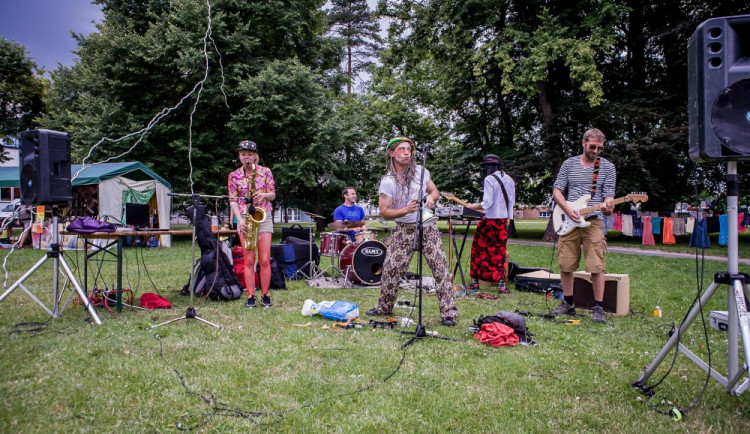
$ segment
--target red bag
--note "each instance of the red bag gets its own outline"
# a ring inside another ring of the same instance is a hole
[[[496,322],[486,323],[481,326],[481,330],[474,335],[474,338],[480,340],[481,342],[494,347],[505,346],[514,346],[518,345],[520,341],[519,337],[515,334],[514,329],[506,325]]]
[[[242,288],[246,290],[246,285],[244,275],[244,251],[242,246],[238,245],[232,248],[233,264],[234,271],[239,281]]]
[[[169,300],[157,294],[151,293],[144,293],[140,298],[140,306],[144,308],[153,309],[171,309],[172,306]]]

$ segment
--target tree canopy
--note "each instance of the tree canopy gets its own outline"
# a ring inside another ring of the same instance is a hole
[[[520,202],[539,205],[550,198],[552,180],[563,159],[581,152],[581,136],[588,127],[599,127],[610,139],[604,155],[618,166],[618,195],[644,190],[650,193],[649,209],[668,210],[675,202],[693,195],[686,185],[711,182],[718,187],[719,166],[696,168],[687,156],[687,40],[698,24],[709,17],[748,13],[746,2],[675,1],[651,3],[640,1],[574,1],[452,0],[412,1],[380,0],[378,13],[391,21],[388,46],[381,58],[384,66],[376,73],[374,91],[386,98],[408,101],[407,108],[421,119],[436,119],[441,128],[439,144],[442,165],[438,187],[478,195],[477,165],[483,153],[498,153],[506,162],[506,170],[516,178]]]
[[[55,103],[45,119],[47,126],[71,132],[75,157],[81,158],[103,137],[118,138],[143,129],[168,107],[168,114],[160,118],[125,158],[149,162],[154,170],[169,179],[176,191],[189,191],[188,145],[191,140],[194,191],[215,194],[225,192],[227,175],[236,163],[236,144],[244,138],[258,142],[261,156],[268,163],[285,162],[299,145],[299,138],[285,126],[310,122],[302,134],[309,134],[313,125],[322,126],[319,120],[304,116],[321,114],[325,107],[310,104],[327,100],[320,96],[329,89],[339,88],[343,82],[337,71],[340,60],[340,46],[334,39],[324,36],[324,17],[321,0],[267,1],[214,0],[210,3],[201,0],[147,1],[97,0],[103,6],[104,20],[90,36],[79,36],[79,58],[74,66],[59,68],[52,72],[54,84],[50,97]],[[137,141],[134,137],[119,141],[105,141],[92,152],[90,163],[129,151]],[[266,93],[265,117],[248,110],[247,106],[260,98],[257,92]],[[288,177],[281,165],[274,175],[282,180]],[[298,114],[304,118],[286,118],[297,109],[308,110]]]
[[[72,133],[74,155],[79,160],[91,152],[90,163],[127,153],[125,158],[144,161],[173,184],[176,190],[222,194],[226,189],[226,174],[236,166],[236,142],[250,138],[259,144],[261,160],[273,169],[279,188],[277,206],[292,206],[326,216],[340,200],[340,189],[351,184],[360,190],[360,197],[376,200],[376,184],[384,169],[382,145],[393,135],[405,134],[435,149],[436,159],[428,163],[438,187],[471,201],[480,195],[479,162],[486,153],[498,154],[517,183],[519,202],[530,205],[549,203],[553,179],[562,161],[581,152],[581,135],[591,126],[605,131],[608,141],[604,155],[618,166],[617,196],[638,190],[650,193],[646,209],[667,210],[676,202],[692,198],[694,190],[713,197],[721,192],[724,167],[720,164],[696,164],[688,159],[687,78],[687,40],[700,22],[709,18],[750,12],[746,2],[686,0],[650,3],[639,0],[520,1],[516,0],[380,0],[374,15],[388,26],[382,52],[377,28],[364,1],[280,0],[99,0],[105,19],[90,36],[77,35],[79,56],[74,66],[52,70],[45,112],[38,125]],[[365,92],[347,97],[341,91],[357,69],[371,69],[373,78]],[[342,71],[342,61],[351,55],[352,70]],[[750,176],[741,169],[741,183],[750,182]],[[13,75],[30,77],[27,67]],[[189,149],[194,169],[187,168]]]
[[[35,120],[44,110],[44,96],[47,84],[35,62],[28,57],[26,50],[22,45],[0,37],[0,143],[7,136],[15,137],[18,132],[31,128],[35,125]]]

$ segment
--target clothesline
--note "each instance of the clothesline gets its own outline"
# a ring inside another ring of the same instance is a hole
[[[728,215],[724,214],[707,217],[684,216],[684,213],[674,213],[668,217],[661,217],[656,213],[627,212],[614,214],[611,216],[605,216],[605,228],[621,231],[623,236],[642,238],[642,245],[655,245],[656,241],[660,236],[662,244],[675,244],[675,236],[691,234],[691,246],[710,247],[710,243],[706,234],[719,232],[719,245],[726,245],[728,237]],[[750,224],[750,212],[738,212],[737,226],[740,233],[745,232]]]

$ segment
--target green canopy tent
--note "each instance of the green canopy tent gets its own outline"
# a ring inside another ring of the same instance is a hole
[[[151,215],[158,213],[159,228],[170,228],[171,198],[167,195],[171,190],[171,185],[141,162],[121,162],[119,163],[105,163],[90,165],[78,173],[83,165],[77,164],[72,165],[73,189],[79,204],[84,203],[89,212],[101,217],[110,216],[120,221],[126,220],[124,215],[125,203],[148,203]],[[20,187],[20,174],[19,167],[0,167],[0,187]],[[171,236],[161,235],[160,246],[171,247]]]

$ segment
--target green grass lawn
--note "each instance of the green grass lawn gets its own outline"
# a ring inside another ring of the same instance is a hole
[[[435,296],[424,296],[424,323],[428,329],[459,341],[428,339],[418,341],[404,353],[399,347],[407,340],[397,330],[332,328],[333,322],[319,317],[303,317],[299,312],[304,300],[348,300],[358,303],[361,313],[375,305],[379,292],[376,288],[316,289],[301,281],[289,281],[287,291],[272,291],[274,308],[246,310],[243,299],[224,303],[198,299],[194,303],[200,316],[225,326],[222,332],[195,320],[180,321],[151,331],[145,327],[182,315],[190,301],[178,293],[187,280],[190,266],[190,239],[178,239],[172,249],[126,249],[126,286],[141,293],[157,289],[175,305],[168,311],[131,310],[115,313],[99,310],[103,326],[88,325],[83,307],[70,305],[63,314],[37,333],[16,333],[22,322],[49,320],[44,311],[19,288],[0,304],[0,345],[2,349],[0,432],[165,432],[192,425],[209,432],[285,431],[362,432],[548,432],[571,431],[606,432],[746,432],[750,429],[750,402],[746,393],[738,397],[727,395],[715,380],[710,380],[701,401],[677,422],[648,408],[647,399],[630,386],[663,346],[670,325],[683,317],[698,288],[694,260],[608,254],[608,271],[631,275],[631,304],[638,314],[609,318],[606,325],[593,324],[587,311],[580,314],[581,324],[575,327],[533,316],[527,322],[540,345],[533,347],[492,348],[475,341],[466,327],[478,316],[519,309],[543,314],[548,308],[543,295],[515,291],[497,300],[458,297],[459,319],[457,328],[441,327]],[[707,376],[683,355],[648,404],[667,410],[672,405],[687,406],[699,396]],[[688,331],[682,342],[705,359],[709,348],[714,368],[726,375],[727,334],[708,328],[708,347],[698,321]],[[511,258],[523,266],[557,267],[549,247],[510,245]],[[24,248],[7,258],[8,286],[30,268],[44,253]],[[24,285],[45,303],[51,298],[51,264],[46,264]],[[97,280],[100,288],[114,286],[114,264],[106,263]],[[721,289],[704,310],[726,310],[727,293]],[[706,261],[705,283],[726,264]],[[651,379],[652,384],[668,371],[671,355]],[[68,252],[70,264],[81,264],[83,252]],[[663,309],[663,319],[648,316],[657,302]],[[399,298],[414,300],[414,292],[402,291]],[[519,232],[536,231],[519,222]],[[740,266],[740,271],[750,273],[750,266]],[[462,260],[468,268],[468,253]]]

